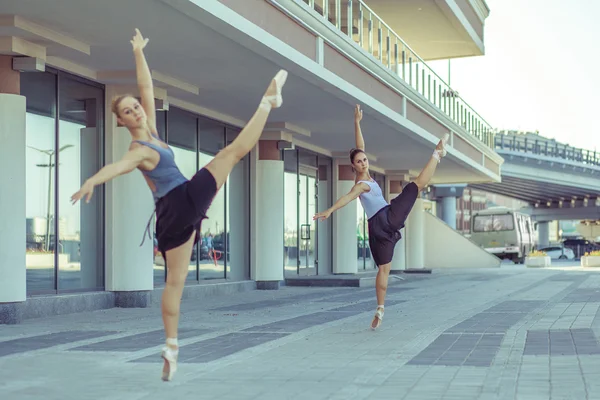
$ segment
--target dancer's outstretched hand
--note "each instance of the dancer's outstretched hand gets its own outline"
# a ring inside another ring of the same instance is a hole
[[[356,122],[360,122],[362,119],[362,110],[360,109],[360,105],[356,105],[355,110],[355,120]]]
[[[133,48],[134,52],[136,50],[141,50],[145,47],[149,40],[148,38],[143,38],[143,37],[140,31],[136,28],[135,30],[136,34],[130,42],[132,43]]]
[[[317,220],[318,218],[321,222],[322,221],[328,218],[331,214],[331,212],[327,211],[323,211],[325,212],[318,213],[314,215],[313,220]]]
[[[86,203],[90,203],[89,202],[93,194],[94,189],[94,185],[92,184],[88,181],[86,181],[82,186],[79,191],[74,194],[71,198],[71,200],[73,205],[82,198],[87,195],[86,199]]]

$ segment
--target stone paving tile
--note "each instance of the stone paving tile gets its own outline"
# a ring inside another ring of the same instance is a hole
[[[550,330],[546,331],[536,330],[532,330],[528,331],[524,351],[524,355],[550,355],[555,356],[594,355],[600,355],[600,344],[598,340],[591,329],[570,329],[568,330]]]
[[[335,295],[324,298],[317,300],[317,302],[325,303],[332,302],[340,302],[340,303],[364,301],[366,299],[373,299],[375,291],[374,289],[366,290],[367,289],[362,289],[354,293],[349,293],[342,295]]]
[[[318,312],[271,323],[260,325],[245,329],[244,331],[259,332],[285,332],[289,333],[298,332],[309,327],[340,319],[348,318],[348,315],[342,313]]]
[[[164,343],[164,329],[126,336],[119,338],[111,339],[73,348],[69,350],[90,351],[115,351],[132,352],[160,345]],[[209,333],[211,329],[192,329],[180,328],[178,336],[180,340]]]
[[[460,366],[489,367],[500,346],[503,335],[493,334],[467,334],[463,335],[447,334],[442,334],[436,339],[424,350],[408,362],[407,365],[422,365],[427,366],[431,365]]]
[[[238,333],[229,334],[198,342],[182,347],[185,351],[180,351],[179,363],[207,363],[230,355],[238,352],[288,335],[287,333]],[[135,362],[157,362],[157,355],[135,360]]]
[[[327,302],[347,302],[360,301],[365,299],[374,297],[374,288],[349,289],[344,288],[328,292],[320,291],[319,292],[287,296],[279,299],[270,299],[252,302],[228,305],[210,309],[213,311],[240,311],[255,310],[263,308],[281,307],[285,305],[296,304],[308,301]],[[388,295],[392,295],[405,292],[413,288],[400,285],[390,285],[387,290]]]
[[[366,302],[356,303],[340,307],[333,308],[327,311],[334,312],[350,312],[355,313],[372,311],[374,314],[376,308],[373,301],[368,301]],[[385,306],[388,307],[396,305],[405,302],[404,300],[387,300]]]
[[[309,293],[298,295],[294,295],[276,299],[269,299],[260,301],[236,304],[219,307],[211,309],[213,311],[236,311],[253,310],[272,307],[280,307],[284,305],[304,302],[308,300],[319,299],[325,297],[331,297],[332,294],[325,291],[317,291],[319,292]]]
[[[82,340],[96,338],[113,334],[118,332],[110,331],[64,331],[62,332],[54,333],[4,341],[0,341],[0,357],[22,352],[42,349],[62,344],[76,342]]]
[[[575,290],[563,299],[563,302],[572,303],[579,303],[600,302],[600,288],[583,288]]]
[[[488,282],[494,280],[501,279],[505,278],[505,276],[495,275],[477,275],[475,276],[469,277],[466,279],[467,281],[480,282]]]
[[[492,313],[530,313],[536,308],[540,307],[544,303],[541,301],[528,300],[530,301],[505,301],[501,303],[489,308],[485,310],[485,312]]]
[[[67,331],[102,331],[110,326],[109,338],[73,338],[66,343],[49,338],[50,345],[36,351],[0,357],[3,378],[0,382],[0,398],[53,400],[88,399],[102,400],[207,399],[445,399],[589,399],[600,398],[600,355],[593,352],[599,302],[564,302],[568,298],[577,300],[581,289],[597,290],[600,286],[599,274],[578,271],[530,270],[521,266],[504,266],[498,270],[437,271],[428,279],[411,280],[409,292],[401,285],[389,292],[384,323],[375,333],[368,328],[376,303],[373,289],[283,288],[279,291],[243,293],[182,303],[181,366],[173,382],[160,382],[160,343],[134,347],[127,351],[68,351],[74,349],[131,342],[150,329],[160,338],[160,309],[117,309],[32,320],[18,326],[0,326],[0,338],[13,339],[22,335],[39,336]],[[543,334],[534,342],[527,335],[546,331],[548,345],[543,355],[526,355],[532,344],[544,350]],[[229,304],[258,304],[234,314],[218,312],[231,310]],[[425,365],[414,365],[422,353],[432,359]],[[551,335],[556,333],[556,352],[552,352]],[[259,303],[269,300],[277,302],[266,309]],[[194,332],[184,339],[186,328]],[[295,295],[298,301],[284,299]],[[557,354],[568,348],[571,353]]]

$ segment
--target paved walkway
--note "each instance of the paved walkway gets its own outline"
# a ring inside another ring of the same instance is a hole
[[[535,269],[503,265],[501,269],[436,271],[431,276],[409,276],[403,281],[391,278],[384,322],[376,333],[368,329],[375,307],[373,288],[285,288],[279,291],[256,291],[202,301],[185,301],[182,309],[179,370],[173,382],[160,381],[161,361],[158,354],[164,339],[159,309],[116,309],[30,320],[15,326],[0,326],[0,398],[8,400],[59,399],[130,400],[147,399],[433,399],[600,399],[600,272],[575,268]]]

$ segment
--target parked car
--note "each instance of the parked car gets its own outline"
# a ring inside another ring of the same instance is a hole
[[[586,252],[592,252],[590,251],[600,250],[600,246],[599,244],[589,240],[581,238],[577,239],[567,239],[562,242],[564,247],[572,249],[577,259],[581,258]]]
[[[574,251],[570,248],[562,246],[548,246],[537,249],[546,253],[551,259],[570,260],[575,260],[575,255]]]

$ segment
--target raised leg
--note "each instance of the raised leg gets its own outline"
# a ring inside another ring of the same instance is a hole
[[[170,380],[177,369],[178,345],[178,325],[180,313],[180,305],[185,282],[188,272],[189,260],[190,260],[196,233],[194,232],[186,243],[176,248],[166,252],[166,261],[168,268],[167,281],[163,292],[161,308],[166,338],[166,345],[162,352],[164,362],[162,379],[166,381]]]
[[[414,181],[420,191],[426,187],[429,183],[434,174],[438,164],[442,157],[446,156],[446,151],[445,147],[449,138],[447,133],[440,141],[437,146],[432,156],[429,160],[426,165],[418,176]]]
[[[217,191],[223,185],[233,168],[257,143],[262,133],[270,112],[274,108],[280,107],[282,103],[281,91],[287,78],[287,72],[284,70],[280,70],[273,79],[266,91],[257,110],[251,119],[233,142],[218,153],[213,160],[206,165],[206,169],[210,171],[214,178],[217,184]]]

